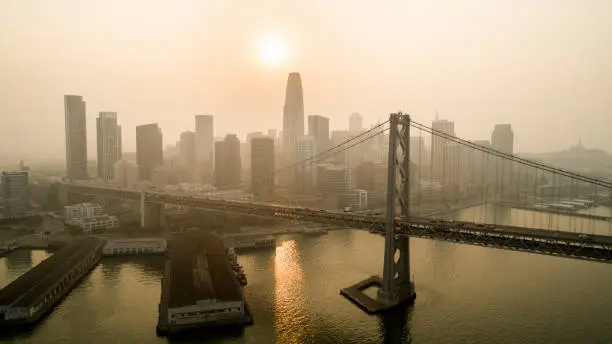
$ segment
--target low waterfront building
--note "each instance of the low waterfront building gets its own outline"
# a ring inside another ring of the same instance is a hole
[[[91,217],[79,218],[72,221],[66,223],[80,227],[85,233],[91,233],[103,229],[108,229],[115,228],[119,227],[119,221],[117,217],[109,215],[102,215]]]
[[[64,222],[69,225],[77,226],[82,229],[86,233],[90,233],[102,229],[118,228],[119,224],[119,221],[117,217],[105,214],[101,205],[89,203],[84,203],[70,206],[66,206],[64,210]]]
[[[163,238],[129,238],[125,239],[107,240],[103,250],[103,255],[130,255],[153,254],[160,254],[166,252],[167,248],[167,241]]]
[[[97,238],[87,237],[72,242],[0,290],[0,327],[13,328],[18,325],[26,325],[37,321],[64,297],[99,261],[101,257],[103,242]]]
[[[243,201],[250,202],[254,201],[254,194],[245,192],[239,189],[235,189],[233,190],[225,190],[217,191],[213,193],[208,196],[212,199],[220,200],[233,201]]]
[[[90,203],[83,203],[69,206],[65,206],[64,211],[64,217],[66,222],[72,221],[77,219],[90,217],[99,216],[104,214],[103,208],[101,205]]]

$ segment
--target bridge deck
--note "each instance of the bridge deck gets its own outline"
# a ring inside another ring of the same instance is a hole
[[[411,218],[396,220],[396,234],[438,240],[506,249],[553,255],[577,259],[584,259],[612,263],[612,236],[592,235],[587,236],[577,233],[502,225],[491,225],[452,221],[443,221],[426,218],[409,217]],[[145,203],[174,204],[222,212],[246,214],[256,216],[280,218],[342,226],[359,229],[366,229],[379,234],[385,235],[385,219],[371,216],[333,212],[281,205],[235,201],[183,196],[149,192],[145,196]],[[127,199],[141,199],[141,192],[133,190],[121,190],[84,186],[71,186],[71,191],[77,193]]]

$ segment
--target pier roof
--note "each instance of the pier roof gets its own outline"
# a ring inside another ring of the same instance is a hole
[[[97,247],[102,245],[103,241],[92,237],[88,237],[71,242],[51,256],[0,290],[0,305],[9,306],[28,307],[44,295],[57,282]]]
[[[234,276],[223,244],[219,237],[211,234],[199,232],[192,232],[174,236],[169,245],[170,261],[170,266],[168,307],[172,308],[193,305],[202,300],[231,301],[242,301],[242,291]]]

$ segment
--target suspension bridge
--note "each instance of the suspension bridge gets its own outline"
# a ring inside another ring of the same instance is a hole
[[[231,201],[210,197],[185,196],[153,191],[142,191],[78,184],[64,184],[64,192],[94,198],[132,200],[140,203],[141,226],[160,226],[166,204],[171,204],[222,212],[288,219],[368,230],[385,238],[384,262],[382,278],[376,276],[342,290],[343,294],[368,312],[375,313],[412,300],[416,296],[414,284],[410,276],[410,237],[415,237],[608,263],[612,263],[612,214],[600,213],[599,203],[610,198],[612,182],[588,176],[497,150],[489,145],[465,140],[445,131],[434,129],[414,121],[406,113],[391,114],[388,120],[327,150],[275,171],[269,178],[327,162],[334,156],[344,155],[352,149],[358,151],[361,158],[366,154],[359,147],[371,147],[372,142],[387,141],[383,156],[386,160],[384,185],[372,188],[384,195],[385,210],[355,213],[262,202]],[[464,208],[468,218],[449,219],[447,215]],[[374,285],[380,288],[375,299],[362,292]],[[527,209],[518,220],[507,214],[514,209]],[[249,181],[239,185],[244,189],[260,181]],[[587,228],[575,219],[586,219],[590,222]],[[425,137],[432,139],[429,148],[424,145]]]

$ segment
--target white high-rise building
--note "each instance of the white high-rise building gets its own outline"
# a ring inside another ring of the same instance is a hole
[[[117,123],[117,114],[114,112],[100,112],[96,121],[97,133],[97,155],[98,177],[107,181],[112,181],[114,178],[114,166],[117,161],[121,160],[122,156],[122,146],[121,127]]]

